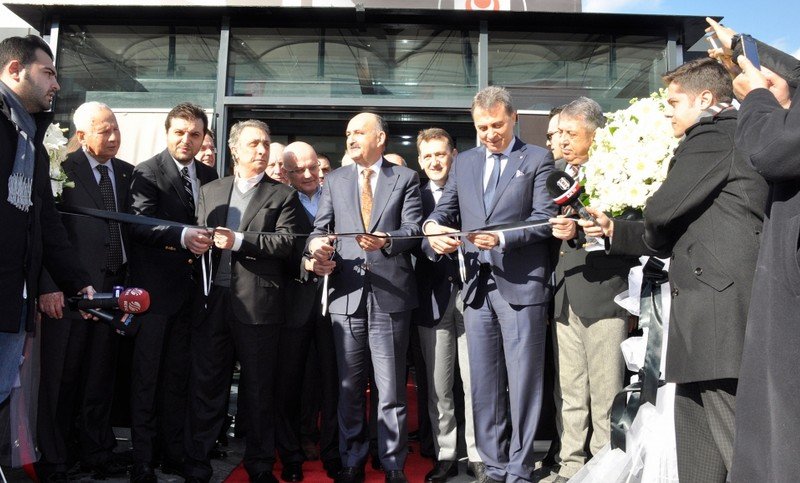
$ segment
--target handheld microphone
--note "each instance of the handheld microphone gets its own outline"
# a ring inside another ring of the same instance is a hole
[[[118,333],[123,336],[132,337],[136,335],[139,329],[140,321],[131,313],[123,313],[115,316],[98,309],[85,309],[85,312],[90,313],[108,325]]]
[[[594,217],[587,211],[585,205],[580,201],[580,196],[583,191],[583,187],[574,179],[564,171],[556,170],[549,175],[546,181],[546,185],[549,192],[557,205],[562,206],[566,205],[572,207],[579,215],[582,218],[596,223]]]
[[[148,310],[150,305],[150,298],[149,294],[146,290],[139,288],[130,288],[124,289],[115,287],[114,293],[96,293],[92,299],[88,299],[85,295],[81,296],[69,297],[68,302],[69,308],[73,310],[103,309],[110,310],[120,310],[125,313],[130,314],[136,314],[144,312]]]

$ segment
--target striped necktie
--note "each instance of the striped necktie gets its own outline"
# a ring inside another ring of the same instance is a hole
[[[190,209],[194,213],[195,209],[195,205],[191,178],[189,176],[188,167],[183,167],[181,171],[181,175],[183,183],[184,189],[188,197]]]

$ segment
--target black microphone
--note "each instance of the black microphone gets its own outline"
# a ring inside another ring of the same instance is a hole
[[[96,317],[101,321],[107,324],[119,334],[128,337],[133,337],[138,333],[140,322],[133,313],[123,313],[115,316],[98,309],[85,309],[84,311]]]
[[[124,289],[115,287],[114,293],[98,293],[94,294],[93,299],[88,299],[87,296],[77,296],[68,298],[69,309],[76,310],[100,309],[111,310],[120,310],[125,313],[136,314],[149,310],[150,298],[149,294],[146,290],[138,288],[130,288]]]
[[[578,213],[581,218],[591,221],[596,224],[596,220],[586,209],[585,205],[581,202],[580,197],[583,191],[583,187],[574,179],[564,171],[556,170],[549,175],[546,181],[546,185],[549,192],[557,205],[562,206],[566,205],[571,207]]]

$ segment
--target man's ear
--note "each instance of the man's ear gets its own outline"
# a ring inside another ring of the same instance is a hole
[[[85,132],[77,129],[75,134],[79,142],[80,142],[82,146],[86,135],[86,133]]]
[[[15,59],[11,61],[4,67],[3,72],[7,74],[16,81],[19,81],[21,77],[21,72],[26,68],[20,61]]]
[[[703,109],[707,109],[715,104],[714,95],[708,90],[704,90],[699,94],[698,99],[699,97],[700,107]]]
[[[378,131],[378,135],[379,145],[387,146],[386,145],[386,135],[385,131]]]

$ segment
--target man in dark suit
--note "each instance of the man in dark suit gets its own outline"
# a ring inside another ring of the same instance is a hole
[[[664,79],[668,86],[667,116],[671,118],[675,137],[684,137],[670,162],[671,168],[662,186],[646,203],[643,222],[614,220],[592,210],[603,230],[586,226],[587,234],[608,236],[611,254],[656,254],[671,256],[669,276],[672,293],[665,380],[676,383],[675,424],[679,477],[682,482],[725,482],[732,463],[737,386],[748,311],[768,190],[766,181],[749,166],[743,153],[733,147],[738,113],[730,104],[733,93],[730,78],[722,66],[712,59],[705,58],[689,62],[666,74]]]
[[[55,284],[47,271],[43,269],[40,285],[39,307],[46,316],[41,330],[42,350],[49,357],[42,358],[37,425],[38,445],[42,455],[37,467],[41,476],[49,481],[63,480],[72,463],[69,443],[76,439],[80,444],[79,456],[83,464],[94,471],[97,478],[120,475],[127,469],[112,457],[116,442],[110,422],[118,340],[118,336],[110,326],[82,318],[78,311],[64,311],[64,295]],[[88,102],[78,107],[73,116],[77,136],[82,148],[68,156],[62,167],[73,186],[63,188],[62,201],[66,207],[83,207],[101,210],[127,212],[129,205],[128,191],[134,166],[115,158],[121,142],[120,132],[114,113],[104,103]],[[66,216],[64,222],[70,241],[76,248],[79,260],[90,272],[93,286],[107,294],[125,282],[127,262],[126,247],[126,230],[119,223],[84,217]]]
[[[183,464],[183,429],[186,416],[186,395],[189,367],[189,327],[197,280],[194,266],[200,262],[199,256],[208,250],[212,241],[206,229],[137,225],[130,225],[131,253],[130,276],[132,285],[143,288],[151,294],[151,305],[148,312],[140,316],[141,326],[134,344],[132,383],[131,417],[134,466],[131,471],[131,482],[156,482],[152,466],[160,458],[164,472],[179,472]],[[130,191],[132,213],[192,225],[196,225],[195,210],[200,186],[219,177],[214,169],[194,160],[200,150],[207,127],[207,118],[203,108],[184,102],[171,110],[166,119],[167,149],[135,167]]]
[[[52,120],[52,114],[46,112],[59,88],[51,49],[40,37],[30,35],[26,37],[10,37],[0,42],[0,217],[3,221],[5,235],[0,257],[0,384],[0,405],[5,403],[17,378],[26,332],[34,330],[36,305],[32,296],[39,294],[38,284],[42,266],[46,267],[60,288],[71,295],[79,292],[94,295],[89,275],[80,265],[55,206],[49,176],[49,160],[42,142],[46,131]]]
[[[296,237],[294,255],[289,259],[286,298],[286,324],[281,328],[277,393],[278,412],[277,431],[277,444],[283,468],[281,476],[284,481],[301,481],[303,477],[302,466],[305,456],[301,443],[301,403],[303,387],[307,382],[305,376],[309,350],[314,345],[318,355],[313,371],[318,374],[320,383],[314,390],[320,395],[321,410],[320,456],[328,476],[334,479],[341,468],[338,440],[338,424],[336,412],[338,397],[338,375],[336,369],[336,357],[330,318],[321,313],[322,279],[312,272],[306,270],[302,267],[307,261],[304,257],[306,237]],[[298,217],[298,233],[311,234],[321,195],[320,175],[321,169],[315,150],[308,143],[294,142],[285,147],[283,154],[283,174],[288,183],[297,190],[297,196],[304,210]]]
[[[440,255],[463,249],[466,275],[462,295],[465,305],[465,325],[468,340],[476,443],[489,481],[529,481],[534,468],[534,438],[541,406],[546,321],[551,294],[550,280],[552,272],[549,257],[550,226],[545,226],[505,232],[485,232],[469,235],[464,243],[446,235],[430,238],[431,247]],[[517,116],[508,92],[504,88],[493,86],[481,90],[473,100],[472,115],[482,146],[459,154],[439,202],[423,226],[427,235],[443,235],[459,228],[469,231],[488,225],[539,220],[544,222],[556,214],[556,207],[546,189],[546,180],[553,168],[552,154],[543,148],[526,144],[513,135]]]
[[[302,208],[293,190],[265,175],[269,152],[269,127],[261,121],[247,119],[231,127],[228,144],[235,163],[235,174],[204,186],[197,213],[199,223],[214,227],[214,248],[212,252],[213,282],[206,301],[207,312],[193,328],[190,408],[186,441],[186,480],[208,482],[212,475],[209,455],[225,418],[234,352],[242,366],[242,379],[247,388],[245,393],[248,428],[243,462],[252,483],[278,482],[272,473],[275,455],[275,409],[274,398],[280,327],[284,320],[285,261],[292,253],[294,236],[271,236],[254,232],[294,234]]]
[[[561,413],[562,426],[558,481],[565,481],[575,475],[590,457],[584,449],[591,426],[592,433],[588,451],[596,455],[610,440],[610,413],[613,400],[623,386],[625,367],[620,345],[628,335],[627,311],[614,302],[614,297],[627,289],[629,268],[639,264],[638,257],[606,256],[602,244],[595,239],[587,239],[577,225],[573,210],[567,206],[560,217],[551,219],[554,237],[561,240],[558,260],[555,271],[555,316],[553,345],[560,399],[556,404]],[[584,180],[584,165],[590,161],[589,154],[595,131],[606,122],[598,102],[581,97],[564,106],[559,116],[558,124],[563,160],[556,161],[556,168],[566,171],[576,179]]]
[[[464,391],[465,442],[470,468],[474,474],[482,471],[482,465],[475,443],[467,346],[463,315],[463,304],[459,296],[461,283],[456,256],[452,254],[440,256],[433,252],[427,240],[423,240],[417,255],[415,270],[418,288],[419,307],[413,311],[412,322],[417,326],[424,365],[427,371],[428,397],[424,407],[433,431],[436,462],[433,469],[426,475],[426,482],[441,483],[458,474],[456,406],[453,387],[457,367],[459,368]],[[417,139],[419,162],[430,181],[421,189],[424,216],[430,215],[441,197],[457,152],[449,134],[441,128],[430,128],[419,132]]]
[[[336,481],[346,483],[363,481],[365,463],[369,448],[364,402],[367,377],[367,357],[371,356],[378,393],[378,439],[380,462],[386,472],[386,483],[406,483],[403,469],[407,453],[406,406],[406,357],[411,310],[417,306],[416,288],[412,268],[410,251],[419,241],[411,239],[393,239],[392,236],[418,235],[420,231],[421,207],[418,176],[414,171],[386,162],[382,156],[386,141],[386,126],[381,117],[371,113],[360,113],[349,121],[347,128],[347,153],[355,164],[334,171],[326,178],[313,233],[306,248],[312,256],[311,268],[320,276],[330,275],[329,306],[333,327],[340,383],[339,402],[340,449],[343,467]],[[335,231],[367,234],[337,239],[326,234]]]
[[[800,333],[797,329],[797,308],[800,295],[800,266],[796,260],[800,236],[800,96],[800,60],[758,41],[758,51],[762,69],[757,69],[741,55],[741,42],[737,41],[733,48],[733,58],[738,60],[743,71],[733,82],[737,97],[742,100],[736,134],[736,148],[769,184],[770,194],[756,270],[736,402],[736,433],[731,480],[736,483],[755,481],[789,482],[795,480],[800,472],[800,438],[800,424],[796,415],[800,413],[800,373],[797,369],[797,351],[800,346]],[[720,34],[721,26],[708,19]]]

